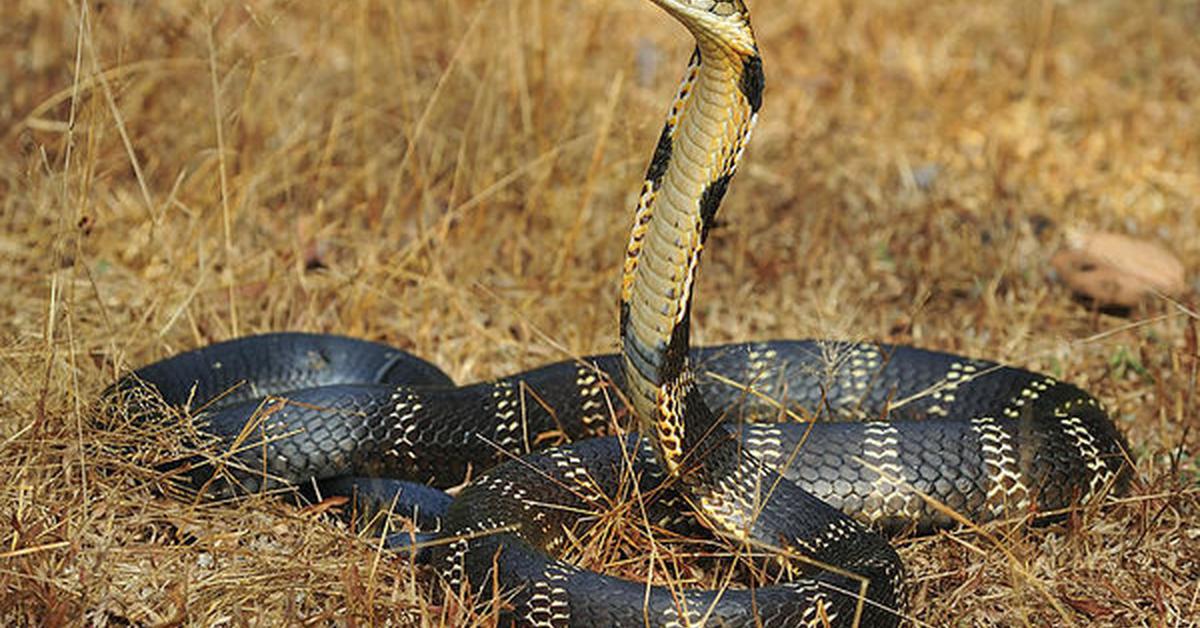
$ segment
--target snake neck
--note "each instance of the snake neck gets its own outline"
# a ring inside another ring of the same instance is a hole
[[[761,102],[763,82],[762,66],[748,23],[738,32],[741,38],[715,35],[677,15],[694,34],[698,43],[655,149],[638,203],[623,270],[620,322],[625,374],[632,403],[643,434],[650,436],[668,473],[679,475],[684,456],[701,446],[705,438],[724,433],[696,390],[688,359],[690,314],[694,281],[706,237],[753,128]]]

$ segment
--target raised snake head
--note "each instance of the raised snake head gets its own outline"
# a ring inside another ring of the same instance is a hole
[[[757,47],[750,23],[748,10],[743,0],[651,0],[684,24],[697,40],[698,45],[703,49],[710,45],[745,56],[757,55]]]

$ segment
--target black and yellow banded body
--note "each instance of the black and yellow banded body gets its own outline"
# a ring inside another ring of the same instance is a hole
[[[696,348],[690,353],[701,395],[749,450],[810,492],[863,521],[890,529],[932,530],[951,524],[944,513],[919,497],[923,493],[972,522],[1056,512],[1097,497],[1120,478],[1123,442],[1097,401],[1075,387],[1029,371],[911,347],[823,340],[777,340]],[[217,343],[140,368],[108,392],[129,414],[157,414],[158,400],[196,410],[206,431],[232,443],[252,420],[252,435],[225,462],[232,472],[210,484],[211,466],[193,468],[194,484],[221,495],[351,476],[389,477],[444,488],[461,484],[471,469],[486,469],[551,444],[609,435],[632,411],[625,403],[621,355],[601,355],[556,363],[496,380],[456,387],[439,369],[397,348],[334,335],[277,333]],[[151,393],[155,405],[137,407]]]
[[[972,522],[1060,513],[1109,492],[1121,492],[1128,480],[1123,441],[1098,403],[1076,387],[1028,371],[911,347],[832,341],[782,340],[696,348],[689,354],[702,396],[746,448],[808,493],[859,520],[889,531],[939,529],[955,524],[943,506]],[[456,387],[437,368],[396,348],[337,336],[285,333],[241,338],[187,352],[136,371],[109,392],[130,412],[145,387],[171,405],[197,408],[207,431],[222,438],[231,452],[213,482],[214,466],[203,460],[188,472],[196,485],[216,494],[322,482],[324,494],[364,482],[344,482],[350,476],[397,478],[443,487],[459,485],[472,469],[486,469],[560,439],[583,440],[607,433],[630,412],[619,393],[624,387],[621,355],[604,355],[557,363],[497,380]],[[553,468],[531,473],[526,460],[488,473],[507,482],[466,488],[451,525],[472,526],[469,516],[487,515],[494,523],[527,522],[532,495],[540,502],[541,522],[579,533],[590,519],[563,513],[598,511],[630,491],[622,463],[612,460],[616,439],[593,439],[584,451],[562,448],[533,460]],[[659,486],[666,478],[652,453],[641,447],[632,457],[655,522],[675,517],[679,493]],[[502,546],[523,573],[535,583],[555,562],[546,554],[510,551],[528,546],[505,534],[475,540],[463,565]],[[551,484],[586,477],[604,498],[588,501],[575,491],[555,496]],[[436,520],[443,506],[408,487],[402,503]],[[535,617],[547,610],[530,597],[528,610]],[[600,464],[606,472],[572,465],[574,461]],[[287,401],[264,404],[264,395]],[[577,623],[593,616],[575,613]]]

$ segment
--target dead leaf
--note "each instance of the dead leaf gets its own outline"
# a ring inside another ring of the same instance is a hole
[[[1077,293],[1098,305],[1130,308],[1155,295],[1178,297],[1186,288],[1184,267],[1177,257],[1158,244],[1120,234],[1103,232],[1081,232],[1068,235],[1068,248],[1059,252],[1052,258],[1051,263],[1065,284]]]

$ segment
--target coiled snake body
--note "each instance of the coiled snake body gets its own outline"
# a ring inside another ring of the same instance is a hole
[[[688,347],[691,289],[706,235],[762,105],[762,65],[742,0],[653,0],[689,28],[698,43],[648,170],[625,259],[621,293],[621,354],[563,362],[492,382],[456,387],[434,366],[387,346],[333,336],[276,333],[217,344],[145,367],[120,382],[110,391],[128,393],[148,383],[169,403],[203,407],[208,430],[230,445],[219,483],[208,466],[191,470],[207,490],[252,490],[269,485],[357,475],[395,477],[450,487],[474,469],[489,469],[462,490],[444,516],[445,543],[434,552],[434,565],[453,588],[501,589],[513,620],[522,625],[896,625],[903,607],[901,562],[885,539],[869,527],[932,529],[953,524],[958,517],[979,521],[1065,509],[1125,486],[1129,474],[1123,440],[1096,400],[1070,385],[1036,373],[910,347],[828,341],[773,341],[697,349]],[[715,591],[658,587],[589,572],[552,556],[601,514],[615,495],[633,490],[646,497],[646,524],[668,519],[684,501],[709,528],[746,545],[809,559],[786,559],[801,574],[773,586]],[[623,413],[635,416],[642,438],[605,436]],[[573,443],[532,453],[550,435]],[[262,402],[265,396],[281,396],[287,403]]]

